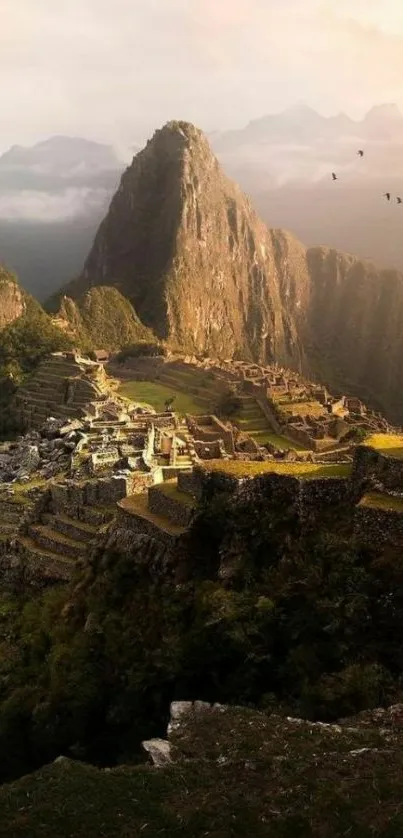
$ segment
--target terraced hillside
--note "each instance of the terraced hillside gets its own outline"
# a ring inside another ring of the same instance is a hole
[[[30,378],[18,389],[15,399],[17,412],[21,415],[22,423],[28,427],[38,427],[50,416],[57,418],[72,418],[79,417],[89,402],[98,400],[111,392],[112,383],[105,374],[103,367],[86,358],[82,358],[71,353],[54,353],[45,359]]]

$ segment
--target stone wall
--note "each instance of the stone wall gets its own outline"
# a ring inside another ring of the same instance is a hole
[[[354,456],[352,480],[358,494],[363,491],[366,482],[373,478],[382,483],[386,489],[402,491],[403,487],[403,460],[385,456],[385,455],[375,450],[364,445],[360,445],[355,449]]]
[[[223,445],[220,440],[214,440],[216,439],[210,441],[194,440],[194,448],[196,453],[199,458],[203,460],[214,459],[220,459],[222,455],[222,449]]]
[[[156,541],[161,543],[170,549],[174,548],[181,536],[162,529],[155,523],[149,519],[133,512],[127,510],[122,507],[120,502],[118,502],[117,509],[117,514],[116,527],[131,534],[128,540],[134,536],[145,536]]]
[[[217,440],[222,440],[227,453],[234,455],[235,451],[234,434],[231,428],[229,428],[214,415],[208,415],[198,416],[197,419],[187,414],[186,419],[188,427],[194,439],[198,441],[211,443]]]
[[[144,472],[144,475],[134,474],[127,477],[114,476],[87,482],[81,484],[71,481],[51,485],[50,490],[52,511],[65,513],[71,517],[80,517],[80,510],[87,506],[105,506],[113,504],[120,499],[133,492],[134,484],[138,485],[140,480],[142,491],[147,481],[153,482],[150,474]]]
[[[299,516],[302,523],[307,524],[314,524],[319,522],[323,512],[342,504],[352,502],[352,485],[350,480],[344,478],[330,477],[305,480],[300,480],[299,503]]]
[[[202,497],[200,492],[202,485],[198,478],[197,473],[195,474],[195,468],[191,471],[182,472],[178,474],[178,490],[190,495],[195,498]]]
[[[403,548],[403,514],[397,511],[357,505],[355,509],[354,518],[354,533],[356,538],[361,542],[369,546],[383,547],[388,545]]]
[[[148,494],[149,511],[167,518],[174,524],[183,527],[188,527],[193,516],[194,508],[190,505],[179,502],[176,498],[165,493],[163,485],[161,486],[155,486],[150,488]]]

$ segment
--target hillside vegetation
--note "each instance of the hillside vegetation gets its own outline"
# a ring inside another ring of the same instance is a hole
[[[106,772],[80,763],[63,760],[0,790],[0,835],[16,838],[58,838],[96,836],[102,838],[135,838],[141,835],[170,838],[268,838],[342,838],[350,833],[365,838],[398,837],[402,831],[403,753],[398,723],[399,713],[379,713],[349,720],[341,727],[321,727],[279,717],[237,708],[193,713],[181,721],[180,729],[171,737],[174,764],[157,769],[144,765],[136,767],[123,766]]]
[[[363,549],[353,538],[349,513],[338,507],[310,534],[302,534],[296,512],[278,501],[277,508],[262,495],[253,506],[241,495],[237,501],[223,493],[201,507],[192,528],[184,565],[183,551],[162,556],[156,545],[133,537],[123,549],[112,539],[105,554],[101,551],[70,585],[39,594],[31,600],[4,595],[0,612],[0,775],[3,780],[16,778],[63,754],[98,764],[135,763],[139,757],[141,740],[164,734],[170,700],[187,698],[253,706],[260,709],[330,721],[370,708],[398,701],[402,694],[403,661],[401,647],[403,603],[403,567],[396,554]],[[181,567],[181,584],[177,584],[173,569]]]
[[[142,341],[154,341],[155,339],[150,329],[146,328],[140,321],[130,302],[116,288],[100,286],[89,290],[78,302],[68,298],[64,298],[58,315],[67,330],[76,337],[77,341],[86,347],[101,348],[109,350],[115,350]]]

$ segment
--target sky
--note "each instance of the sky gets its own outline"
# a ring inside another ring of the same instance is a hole
[[[207,131],[239,127],[262,115],[283,109],[303,100],[327,116],[341,110],[358,117],[375,104],[394,101],[403,108],[403,0],[69,0],[64,4],[55,0],[0,0],[0,153],[15,143],[28,145],[55,134],[83,136],[123,147],[141,143],[168,119],[187,119]]]

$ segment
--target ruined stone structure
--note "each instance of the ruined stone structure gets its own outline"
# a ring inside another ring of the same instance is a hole
[[[106,375],[103,365],[92,361],[74,352],[52,354],[43,361],[35,372],[17,392],[15,399],[15,409],[22,425],[27,428],[38,427],[50,416],[57,418],[71,419],[82,416],[90,402],[103,404],[113,392],[116,385]]]

